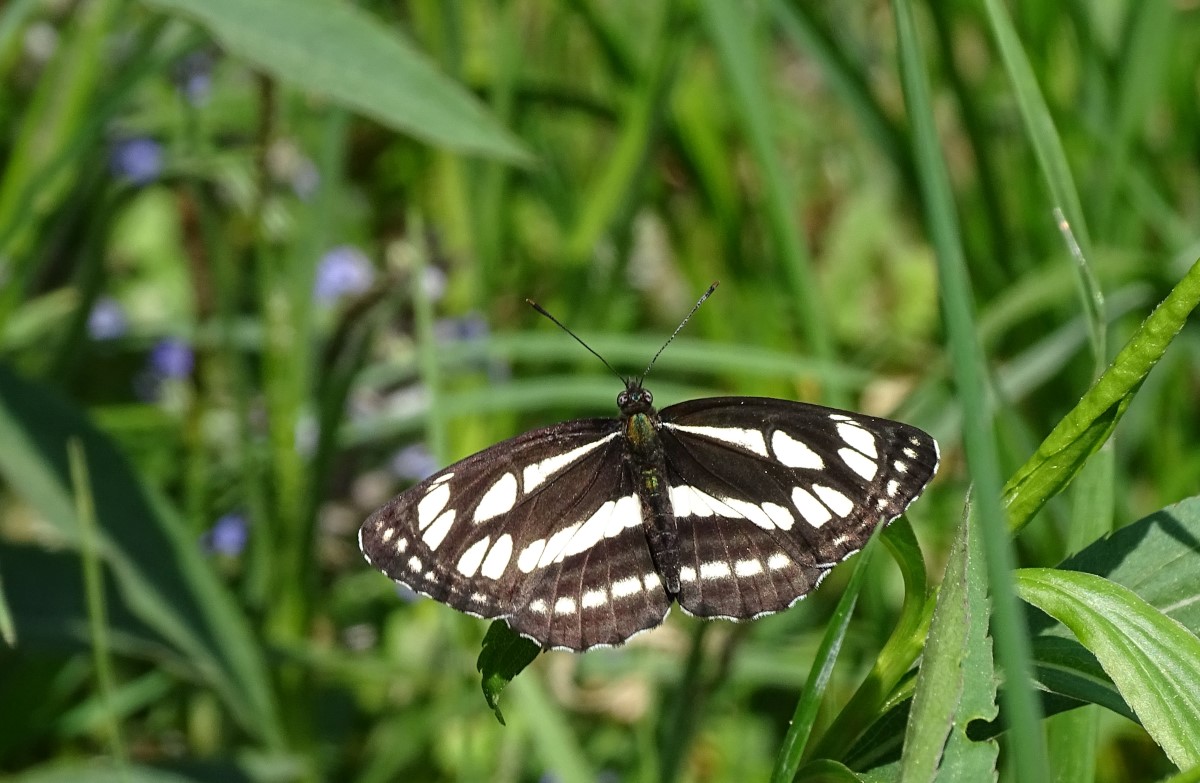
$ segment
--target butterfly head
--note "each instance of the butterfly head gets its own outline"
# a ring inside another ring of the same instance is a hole
[[[650,413],[654,412],[653,403],[653,396],[649,390],[642,387],[640,379],[627,381],[626,389],[619,393],[617,399],[617,404],[622,414],[627,417],[640,413]]]

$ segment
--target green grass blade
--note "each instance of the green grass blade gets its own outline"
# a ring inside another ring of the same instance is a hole
[[[755,16],[742,7],[719,0],[703,0],[700,8],[730,86],[730,93],[756,161],[759,174],[764,180],[765,198],[764,207],[780,264],[812,354],[821,359],[828,359],[833,354],[832,339],[827,328],[819,287],[811,268],[811,260],[798,229],[795,218],[794,195],[784,175],[786,169],[772,138],[773,124],[769,100],[763,87],[754,28]]]
[[[127,774],[128,760],[113,696],[117,690],[108,635],[108,623],[103,584],[96,517],[88,470],[82,443],[76,436],[67,441],[68,463],[75,504],[76,517],[80,532],[80,547],[88,612],[88,621],[97,686],[97,696],[104,710],[103,729],[111,757],[117,770]]]
[[[934,122],[927,77],[910,5],[906,0],[893,0],[906,106],[911,119],[926,220],[936,249],[946,328],[955,379],[964,413],[964,445],[974,487],[975,511],[979,516],[982,541],[993,603],[993,626],[999,662],[1009,682],[1026,683],[1032,672],[1028,639],[1013,590],[1011,573],[1015,558],[1004,528],[997,444],[986,396],[985,362],[978,344],[973,311],[973,298],[962,252],[962,244],[948,176]],[[1004,707],[1010,721],[1012,757],[1016,778],[1031,780],[1046,778],[1046,756],[1038,706],[1029,688],[1007,688]]]
[[[1175,765],[1185,768],[1200,764],[1200,639],[1176,621],[1164,615],[1127,588],[1092,574],[1054,569],[1023,569],[1017,573],[1017,588],[1024,599],[1067,625],[1083,645],[1094,653],[1146,729]]]
[[[471,93],[438,70],[426,56],[394,30],[389,29],[372,16],[350,4],[320,0],[144,0],[150,6],[195,20],[207,28],[229,52],[288,84],[326,96],[334,102],[430,144],[452,150],[522,164],[529,164],[533,157],[522,144],[500,125]]]
[[[930,620],[927,577],[924,559],[911,526],[904,516],[886,528],[882,537],[899,568],[905,585],[904,603],[891,634],[877,656],[874,664],[861,686],[843,708],[808,757],[844,758],[852,745],[862,733],[888,706],[898,685],[921,653]]]
[[[776,758],[771,777],[772,783],[787,783],[796,777],[817,717],[817,713],[826,691],[860,593],[867,568],[880,528],[877,528],[858,559],[853,572],[831,616],[812,664],[811,672],[796,706],[792,720]]]

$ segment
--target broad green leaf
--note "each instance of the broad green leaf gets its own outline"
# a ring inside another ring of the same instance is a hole
[[[993,740],[975,741],[966,735],[971,721],[992,719],[997,715],[995,677],[988,631],[988,607],[986,575],[977,537],[972,535],[972,521],[964,520],[948,561],[946,573],[941,586],[913,696],[899,774],[902,781],[984,780],[994,776],[999,749]]]
[[[1019,531],[1050,498],[1062,491],[1090,457],[1106,442],[1130,402],[1147,375],[1161,357],[1200,300],[1200,261],[1198,261],[1145,321],[1121,350],[1109,368],[1045,439],[1035,452],[1007,483],[1004,490],[1010,529]]]
[[[1160,745],[1172,762],[1183,769],[1200,763],[1200,640],[1174,619],[1167,617],[1127,588],[1093,574],[1052,569],[1020,569],[1015,580],[1021,597],[1067,625],[1085,647],[1093,652],[1152,738]]]
[[[153,502],[122,453],[74,407],[49,387],[23,379],[0,363],[0,476],[74,549],[80,545],[80,533],[67,466],[67,442],[73,438],[81,441],[91,479],[98,527],[97,548],[120,597],[106,602],[112,615],[120,616],[120,605],[174,649],[196,675],[212,686],[248,733],[271,745],[282,744],[282,732],[270,690],[267,666],[244,617],[240,614],[232,597],[205,562],[196,541],[164,504]],[[35,603],[32,621],[54,621],[37,612]],[[23,619],[14,601],[18,633]]]
[[[205,26],[230,53],[292,86],[324,95],[334,102],[436,146],[523,164],[530,162],[533,156],[510,134],[500,126],[473,95],[437,69],[428,58],[396,32],[353,4],[331,0],[142,0],[153,8],[185,16]]]
[[[1142,599],[1180,623],[1193,633],[1200,634],[1200,581],[1194,577],[1200,573],[1200,495],[1164,508],[1101,539],[1061,563],[1058,568],[1097,574],[1130,589]]]
[[[495,621],[490,626],[485,636],[476,666],[482,677],[482,688],[486,701],[502,726],[506,723],[498,705],[500,694],[510,682],[536,658],[542,650],[536,643],[515,633],[502,621]]]

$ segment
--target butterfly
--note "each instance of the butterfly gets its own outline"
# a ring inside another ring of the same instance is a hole
[[[636,634],[662,624],[675,602],[687,613],[704,618],[751,619],[786,609],[814,589],[834,566],[862,548],[875,528],[896,518],[917,498],[937,470],[939,450],[932,436],[906,423],[805,403],[760,397],[720,397],[690,400],[657,410],[643,381],[658,356],[716,287],[713,283],[640,377],[626,379],[617,399],[618,417],[578,419],[527,432],[456,462],[392,499],[362,524],[358,542],[367,561],[401,585],[476,617],[504,620],[512,630],[546,648],[579,651],[622,644]],[[530,304],[592,350],[541,307]]]

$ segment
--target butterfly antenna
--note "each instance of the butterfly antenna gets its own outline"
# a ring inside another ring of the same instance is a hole
[[[699,308],[714,292],[719,285],[719,281],[714,281],[703,295],[699,299],[690,311],[651,360],[642,375],[640,380],[644,379],[651,369],[657,360],[659,356],[673,340]]]
[[[578,342],[587,350],[595,356],[622,381],[623,384],[628,384],[628,380],[613,368],[611,364],[579,337],[540,305],[531,299],[526,299],[526,302],[536,311],[550,320]]]

